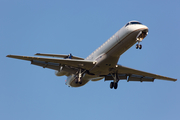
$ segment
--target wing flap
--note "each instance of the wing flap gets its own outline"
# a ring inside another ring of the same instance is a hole
[[[154,81],[154,79],[159,79],[163,80],[176,81],[177,79],[172,78],[159,75],[146,72],[130,68],[124,66],[118,65],[116,69],[117,71],[118,69],[118,73],[121,74],[125,74],[129,75],[129,79],[127,80],[132,81]]]
[[[82,60],[66,59],[49,58],[38,57],[26,56],[12,55],[8,55],[5,57],[8,57],[18,59],[30,61],[35,61],[33,60],[40,61],[48,63],[50,62],[51,63],[58,63],[62,65],[66,65],[78,68],[80,68],[88,70],[93,67],[95,63],[93,62],[95,61]]]
[[[127,80],[127,75],[125,74],[118,74],[118,78],[121,80],[123,80],[123,79]],[[105,81],[112,80],[114,79],[111,74],[109,74],[105,76]]]
[[[145,77],[147,76],[143,77],[145,76],[135,75],[130,75],[128,79],[128,81],[136,81],[145,82],[143,81],[148,82],[153,82],[154,80],[154,78],[150,77]]]
[[[57,63],[46,62],[42,61],[33,60],[32,59],[31,64],[43,67],[43,68],[47,68],[55,70],[59,70],[59,64]]]

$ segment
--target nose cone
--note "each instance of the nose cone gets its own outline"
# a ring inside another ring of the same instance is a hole
[[[148,27],[146,25],[142,25],[138,28],[141,29],[144,33],[145,31],[147,35],[149,30]]]
[[[141,23],[137,21],[131,21],[125,25],[125,28],[130,32],[137,31],[141,31],[148,32],[148,27],[145,25],[144,25]]]
[[[147,31],[148,33],[148,27],[146,25],[142,25],[141,24],[140,29],[145,29],[142,31]]]
[[[148,31],[148,27],[145,25],[140,24],[138,25],[134,25],[132,26],[134,30],[139,30]]]
[[[139,24],[135,24],[137,25],[130,25],[125,28],[131,33],[131,32],[140,31],[141,31],[147,34],[145,35],[147,35],[149,30],[147,26],[145,25]]]
[[[140,25],[142,26],[139,26],[134,30],[139,32],[136,38],[136,40],[141,41],[148,35],[148,27],[144,25]]]

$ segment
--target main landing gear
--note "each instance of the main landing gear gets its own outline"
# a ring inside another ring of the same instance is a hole
[[[119,80],[118,75],[118,73],[114,73],[116,74],[111,74],[114,79],[114,80],[115,81],[110,83],[110,88],[113,89],[111,88],[117,89]]]
[[[82,80],[83,73],[84,75],[85,70],[82,72],[81,68],[78,72],[77,70],[77,75],[75,77],[75,83],[77,84],[79,84],[77,83],[82,84],[83,78]]]
[[[76,77],[75,79],[75,83],[77,84],[79,84],[77,83],[82,84],[82,77]]]
[[[112,88],[117,89],[118,85],[118,82],[111,82],[110,85],[111,90]]]

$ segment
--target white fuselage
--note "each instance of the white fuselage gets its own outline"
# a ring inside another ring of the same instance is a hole
[[[99,76],[106,75],[110,73],[110,69],[115,68],[119,59],[120,56],[132,46],[137,42],[137,37],[139,34],[139,33],[143,31],[147,33],[148,31],[148,27],[144,25],[140,24],[133,24],[131,25],[125,26],[123,27],[119,30],[103,44],[98,48],[91,54],[85,59],[88,60],[92,60],[96,62],[96,63],[89,71],[89,72],[94,74],[95,75],[84,74],[82,80],[83,78],[83,80],[82,84],[75,84],[74,80],[75,76],[76,75],[72,74],[67,78],[66,83],[68,86],[77,87],[84,85],[89,81],[91,80],[93,81],[97,81],[102,79],[104,78]],[[141,39],[142,40],[145,36]]]

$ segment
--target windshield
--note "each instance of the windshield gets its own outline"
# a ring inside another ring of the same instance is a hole
[[[126,24],[125,27],[132,24],[143,24],[139,22],[130,22]]]

